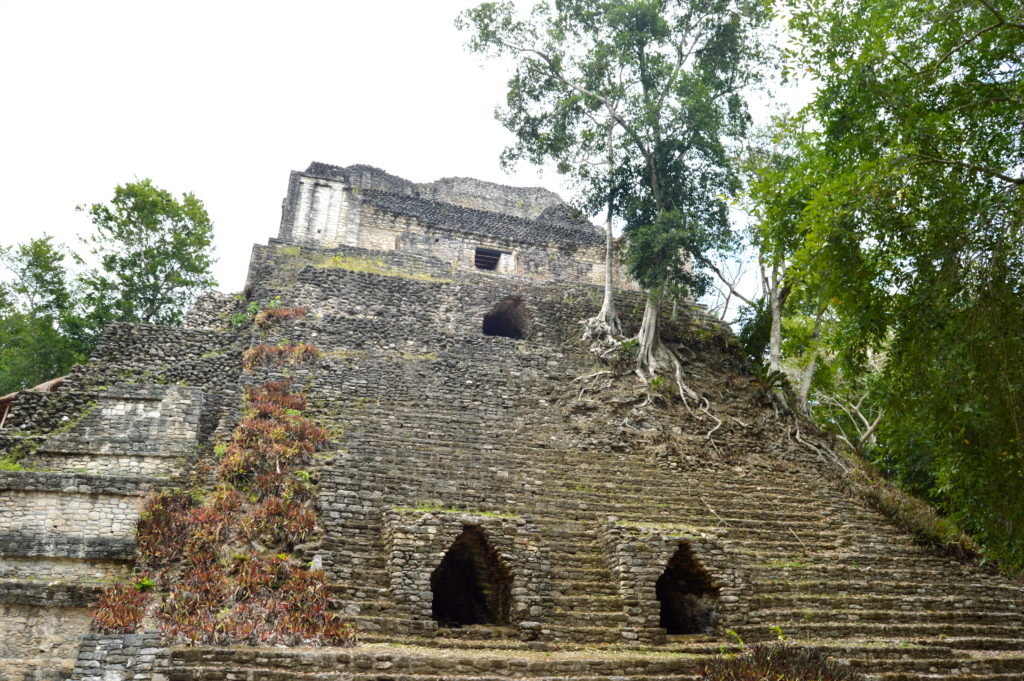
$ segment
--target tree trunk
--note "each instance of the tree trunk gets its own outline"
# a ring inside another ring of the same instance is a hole
[[[597,319],[608,327],[608,333],[613,336],[618,336],[621,332],[621,327],[614,300],[614,274],[613,270],[614,254],[613,228],[614,190],[613,172],[614,168],[614,134],[615,122],[614,118],[610,116],[608,125],[607,140],[607,169],[609,178],[608,187],[605,268],[605,280],[604,297],[601,310],[598,314]]]
[[[809,394],[818,357],[817,344],[820,337],[821,329],[826,308],[823,308],[817,315],[811,341],[812,355],[810,360],[802,376],[797,397],[798,403],[798,409],[808,416],[811,416],[810,409],[808,404]]]
[[[769,370],[774,371],[781,371],[781,330],[782,306],[780,301],[779,280],[779,267],[777,262],[773,264],[771,281],[768,287],[771,320],[769,352]]]
[[[614,300],[614,274],[613,270],[614,250],[612,229],[611,202],[609,202],[609,213],[606,232],[606,248],[604,296],[602,306],[596,318],[607,325],[611,335],[620,335],[621,327]]]
[[[816,350],[811,359],[802,376],[797,397],[797,404],[798,410],[810,417],[810,409],[808,404],[809,394],[818,356]]]
[[[649,291],[646,300],[644,313],[640,329],[637,336],[638,344],[638,368],[646,368],[652,373],[656,372],[659,367],[658,355],[660,348],[660,336],[658,330],[658,323],[660,294],[654,291]]]

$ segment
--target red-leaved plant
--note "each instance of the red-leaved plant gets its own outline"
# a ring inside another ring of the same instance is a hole
[[[94,618],[97,628],[101,633],[116,634],[132,633],[136,631],[143,619],[149,596],[148,588],[139,586],[146,582],[135,582],[137,584],[121,583],[105,588],[100,594]]]
[[[138,522],[139,564],[155,570],[165,594],[157,612],[164,633],[181,642],[221,644],[230,642],[351,645],[355,640],[354,629],[329,610],[328,581],[322,570],[312,570],[290,555],[296,545],[310,539],[318,530],[317,516],[310,505],[314,494],[309,475],[300,469],[329,437],[328,431],[302,415],[307,403],[305,395],[293,392],[291,380],[271,381],[246,390],[247,405],[243,417],[225,445],[217,447],[222,456],[216,472],[218,485],[199,502],[188,492],[163,492],[151,495]],[[101,631],[133,632],[141,621],[146,594],[130,585],[116,585],[104,593],[94,618]],[[287,346],[291,357],[316,356],[311,346]]]

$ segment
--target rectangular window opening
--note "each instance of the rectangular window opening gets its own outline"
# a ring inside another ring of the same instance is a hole
[[[502,252],[496,250],[481,248],[476,248],[475,253],[475,258],[474,263],[477,269],[496,271]]]

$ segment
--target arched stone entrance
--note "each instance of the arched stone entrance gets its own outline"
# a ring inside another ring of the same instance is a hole
[[[717,587],[712,586],[712,578],[696,559],[692,549],[688,543],[680,543],[655,585],[656,594],[660,605],[660,625],[669,635],[710,633],[714,630],[719,592]]]
[[[463,532],[457,537],[430,578],[432,596],[432,617],[441,626],[456,626],[482,624],[509,625],[512,577],[495,550],[488,543],[482,530],[475,526],[464,526]]]
[[[521,298],[513,296],[502,300],[484,317],[482,329],[485,335],[506,337],[516,339],[524,339],[528,336],[529,320],[526,311],[526,307]]]

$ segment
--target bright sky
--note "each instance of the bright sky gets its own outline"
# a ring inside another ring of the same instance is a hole
[[[510,177],[499,168],[498,155],[511,137],[493,118],[494,106],[502,101],[507,76],[501,64],[465,52],[465,37],[452,26],[457,14],[476,0],[205,1],[0,0],[0,244],[9,245],[46,232],[76,248],[78,235],[90,232],[91,224],[74,206],[110,200],[116,185],[147,177],[177,195],[190,190],[203,200],[215,225],[216,276],[223,291],[241,290],[252,244],[276,235],[289,172],[315,160],[340,165],[366,163],[419,182],[455,175],[519,185],[542,185],[566,195],[555,174],[540,175],[527,165]]]

